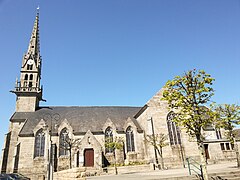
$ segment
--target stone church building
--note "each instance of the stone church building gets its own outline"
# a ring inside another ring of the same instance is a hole
[[[16,94],[16,110],[10,118],[9,130],[6,135],[0,165],[1,172],[17,172],[28,175],[34,179],[38,176],[47,176],[47,170],[49,163],[54,171],[59,171],[73,167],[92,167],[100,170],[114,161],[114,153],[112,149],[106,146],[105,141],[107,139],[114,141],[116,137],[123,139],[123,148],[115,151],[116,159],[118,164],[129,164],[156,163],[155,149],[146,139],[146,135],[157,135],[161,133],[167,135],[166,145],[163,149],[163,156],[165,165],[167,168],[184,166],[186,157],[192,157],[196,159],[199,157],[195,138],[188,135],[184,128],[177,127],[172,120],[173,112],[168,109],[167,102],[161,100],[162,94],[162,90],[156,93],[146,104],[141,107],[115,106],[72,106],[68,107],[62,106],[57,106],[43,107],[38,104],[42,101],[43,89],[41,85],[41,78],[42,60],[40,55],[39,32],[39,13],[37,13],[32,32],[27,52],[23,57],[19,80],[16,80],[15,87],[11,92]],[[209,125],[204,131],[206,139],[204,145],[207,159],[209,163],[214,163],[224,160],[230,160],[234,158],[234,153],[222,130],[218,130]],[[68,150],[72,144],[71,152]],[[71,141],[69,145],[66,140]]]

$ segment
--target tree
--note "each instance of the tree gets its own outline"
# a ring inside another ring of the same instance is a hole
[[[167,136],[165,134],[161,133],[160,134],[150,135],[148,135],[145,137],[146,141],[150,143],[157,151],[160,157],[161,164],[161,168],[163,171],[164,167],[163,154],[163,147],[167,146],[167,143],[165,141],[167,140]]]
[[[77,148],[79,147],[81,139],[79,138],[76,139],[72,138],[70,138],[68,134],[69,133],[65,134],[65,136],[61,142],[60,140],[60,148],[69,152],[69,166],[71,170],[72,167],[72,149]]]
[[[200,157],[204,180],[208,180],[207,167],[206,169],[205,153],[203,144],[203,140],[202,129],[207,125],[212,123],[212,115],[210,109],[204,106],[209,102],[211,98],[214,94],[213,88],[211,87],[214,80],[210,75],[205,73],[205,71],[201,70],[198,71],[196,69],[185,72],[183,76],[176,76],[173,80],[166,82],[165,89],[163,93],[163,100],[167,100],[169,105],[170,109],[174,110],[176,115],[173,120],[179,126],[183,126],[190,135],[196,137],[198,148],[200,155]]]
[[[113,152],[114,160],[115,173],[117,176],[118,172],[116,162],[116,152],[117,148],[119,150],[123,149],[123,139],[120,137],[115,137],[114,139],[110,137],[108,138],[106,138],[105,141],[105,148],[107,148],[111,150]]]
[[[239,106],[235,104],[227,104],[217,105],[213,104],[212,106],[212,110],[216,113],[216,120],[215,118],[216,127],[221,128],[223,128],[228,131],[227,136],[227,137],[229,140],[236,153],[237,162],[237,166],[240,167],[240,160],[239,153],[237,145],[235,141],[236,136],[235,138],[234,128],[238,125],[240,124],[240,106]]]

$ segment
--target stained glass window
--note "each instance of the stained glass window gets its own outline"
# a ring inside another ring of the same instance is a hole
[[[126,131],[126,138],[127,148],[127,152],[131,152],[135,151],[134,140],[134,134],[132,129],[131,126],[129,126]]]
[[[109,144],[113,142],[113,134],[112,129],[113,128],[109,127],[105,130],[105,144],[106,142],[105,147],[105,153],[112,153],[113,152],[113,148],[109,147]]]
[[[172,145],[182,144],[181,143],[181,137],[179,128],[173,120],[175,115],[174,112],[171,111],[167,116],[167,122],[168,132],[171,146]]]
[[[45,142],[45,134],[41,128],[36,134],[35,139],[34,155],[34,157],[39,157],[44,156]]]
[[[62,129],[60,133],[60,137],[59,142],[60,144],[59,149],[60,147],[59,156],[61,156],[68,155],[69,145],[69,136],[67,128],[63,128],[65,129]]]

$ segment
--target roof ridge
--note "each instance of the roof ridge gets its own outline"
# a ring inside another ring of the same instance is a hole
[[[140,108],[143,106],[117,106],[119,105],[115,106],[116,105],[110,106],[79,106],[75,105],[77,106],[43,106],[39,107],[40,109],[43,108],[51,108],[49,107],[54,108],[52,107],[56,108],[60,108],[58,107],[62,108],[77,107],[88,107],[86,108],[91,107],[104,108],[109,107],[113,107],[120,108],[118,107],[125,108]]]

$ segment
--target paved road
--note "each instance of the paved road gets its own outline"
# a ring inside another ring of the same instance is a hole
[[[90,179],[97,180],[140,180],[138,179],[145,180],[155,180],[163,178],[171,177],[188,176],[188,169],[186,168],[180,168],[182,169],[178,169],[160,170],[154,170],[156,171],[151,170],[143,172],[135,172],[127,173],[123,173],[119,172],[119,175],[103,175],[99,176],[87,177],[87,180],[92,180]],[[230,162],[228,163],[216,164],[212,165],[208,165],[208,173],[218,173],[227,171],[231,171],[240,170],[236,167],[236,163],[234,162]]]

